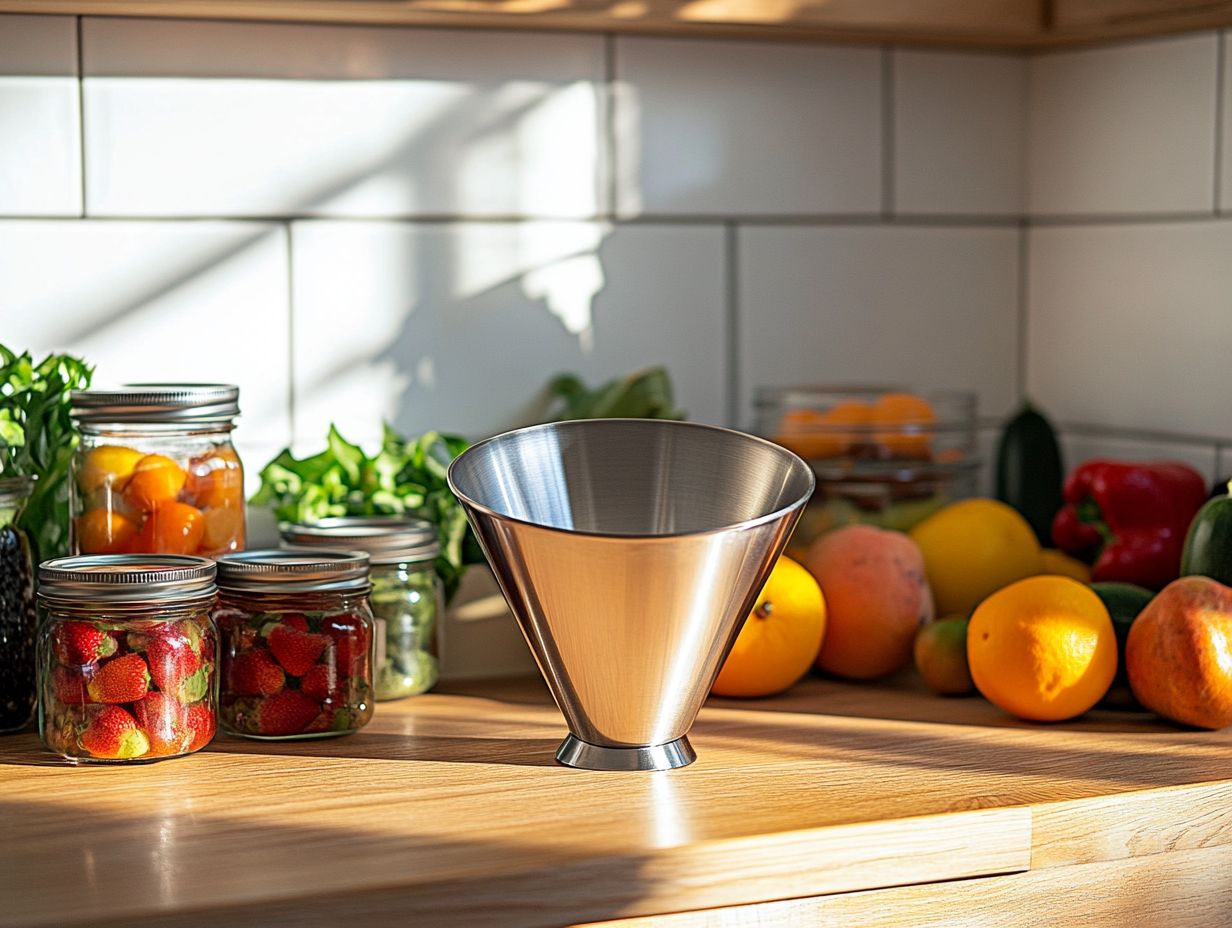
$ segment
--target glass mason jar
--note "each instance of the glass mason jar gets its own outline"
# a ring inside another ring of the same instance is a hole
[[[32,481],[24,476],[0,480],[0,732],[16,731],[26,726],[32,717],[36,699],[35,670],[35,641],[38,626],[30,548],[26,535],[17,528],[15,522],[32,489]]]
[[[377,701],[393,700],[425,692],[437,683],[439,672],[436,642],[437,620],[443,609],[443,587],[433,565],[440,549],[437,533],[431,522],[393,517],[337,517],[310,524],[282,525],[281,534],[284,547],[332,548],[367,552],[371,563],[371,604],[375,620],[375,688]]]
[[[245,548],[245,511],[243,467],[230,439],[238,409],[238,388],[231,385],[162,384],[131,384],[115,390],[74,391],[71,411],[82,435],[72,463],[72,551],[79,554],[158,553],[213,557]]]
[[[218,642],[209,616],[216,597],[215,564],[207,559],[187,556],[103,555],[55,559],[40,565],[38,599],[44,618],[37,644],[39,731],[45,747],[73,762],[140,762],[195,752],[209,743],[215,732],[217,715],[216,658]]]
[[[370,588],[368,556],[360,552],[259,550],[226,555],[218,559],[219,603],[213,617],[220,633],[222,678],[219,715],[225,731],[250,738],[284,740],[344,735],[364,727],[373,714],[373,619],[368,598]]]

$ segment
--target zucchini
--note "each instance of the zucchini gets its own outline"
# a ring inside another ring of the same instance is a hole
[[[1028,521],[1043,547],[1051,547],[1051,527],[1053,519],[1064,503],[1062,491],[1064,476],[1061,454],[1056,434],[1051,422],[1027,402],[1021,410],[1003,428],[998,445],[995,486],[996,498],[1012,506]]]
[[[1108,693],[1100,704],[1108,708],[1137,710],[1141,708],[1129,689],[1125,665],[1125,649],[1130,629],[1133,623],[1155,594],[1141,586],[1120,582],[1098,582],[1091,584],[1091,590],[1097,594],[1108,610],[1111,617],[1118,648],[1118,664],[1115,677]]]
[[[1232,585],[1232,494],[1232,481],[1226,488],[1227,492],[1208,501],[1195,516],[1188,531],[1181,559],[1180,576],[1203,575],[1226,585]]]

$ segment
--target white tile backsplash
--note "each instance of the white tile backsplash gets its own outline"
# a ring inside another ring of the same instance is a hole
[[[1191,223],[1139,224],[1041,228],[1031,230],[1029,244],[1027,393],[1061,421],[1144,429],[1203,436],[1232,437],[1232,406],[1227,401],[1228,372],[1224,354],[1232,339],[1232,222],[1211,221]]]
[[[1228,67],[1229,53],[1232,49],[1232,33],[1225,32],[1222,36],[1222,60],[1224,64],[1222,71],[1223,85],[1221,99],[1223,109],[1221,114],[1222,134],[1220,149],[1220,162],[1218,166],[1220,173],[1220,196],[1219,209],[1225,212],[1232,211],[1232,67]]]
[[[434,428],[480,437],[533,421],[543,413],[544,388],[553,374],[575,370],[590,384],[654,363],[668,366],[681,403],[696,420],[719,422],[725,420],[727,382],[722,229],[715,227],[614,227],[597,223],[415,224],[318,221],[294,225],[294,311],[296,442],[319,445],[331,420],[347,434],[369,441],[378,437],[382,417],[411,434]]]
[[[932,214],[1019,215],[1022,211],[1026,136],[1025,103],[1027,61],[1023,56],[908,50],[893,51],[893,143],[894,155],[893,210],[899,214]]]
[[[603,210],[600,193],[606,186],[598,132],[603,120],[603,43],[598,36],[90,18],[83,22],[88,210],[98,215],[193,216],[501,216],[588,217]]]
[[[899,383],[922,388],[975,388],[981,415],[1003,416],[1015,401],[1018,230],[951,228],[742,228],[739,239],[738,396],[743,400],[742,421],[751,422],[750,399],[756,386],[831,383]]]
[[[79,216],[82,207],[81,181],[79,91],[75,19],[71,17],[0,15],[0,216]]]
[[[880,212],[881,204],[881,52],[871,48],[620,37],[616,38],[616,162],[618,211],[621,215],[660,214],[723,215]]]
[[[1211,32],[1088,50],[1045,54],[1029,60],[1029,106],[1028,209],[1033,215],[1098,214],[1212,211],[1216,101],[1217,35]]]
[[[41,354],[56,350],[77,353],[96,365],[96,385],[146,381],[231,382],[240,385],[242,414],[236,434],[238,448],[249,464],[250,478],[271,449],[289,439],[289,325],[285,230],[277,226],[255,223],[205,222],[45,221],[0,221],[0,316],[3,342]]]
[[[1194,467],[1209,484],[1216,478],[1216,451],[1215,446],[1176,442],[1165,442],[1100,434],[1079,433],[1063,430],[1060,439],[1064,465],[1067,473],[1088,460],[1099,458],[1129,461],[1179,461]]]

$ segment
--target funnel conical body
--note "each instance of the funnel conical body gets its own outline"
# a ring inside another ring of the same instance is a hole
[[[573,736],[602,749],[636,749],[665,745],[685,737],[745,617],[784,546],[813,487],[812,474],[800,459],[775,445],[737,432],[694,424],[645,420],[586,420],[523,429],[477,444],[455,460],[450,479]]]

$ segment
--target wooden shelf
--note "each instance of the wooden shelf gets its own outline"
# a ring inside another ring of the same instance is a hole
[[[1026,50],[1232,25],[1232,0],[962,0],[0,0],[0,12],[47,13],[111,16],[142,16],[490,28],[512,28],[676,35],[699,35],[788,40],[947,45]]]
[[[1028,916],[1046,901],[1085,925],[1126,924],[1143,909],[1142,887],[1172,886],[1200,913],[1230,905],[1220,877],[1232,857],[1232,732],[1181,731],[1138,714],[1095,712],[1075,724],[1040,726],[1012,721],[981,700],[932,698],[908,679],[875,687],[809,680],[781,699],[750,702],[712,701],[691,735],[700,760],[688,769],[659,774],[600,774],[561,768],[551,759],[564,727],[538,680],[495,683],[381,705],[369,729],[344,739],[276,744],[221,738],[198,756],[146,765],[69,768],[39,749],[33,733],[0,738],[1,925],[24,926],[409,924],[521,926],[580,923],[681,912],[662,924],[687,928],[720,924],[705,909],[725,908],[732,926],[757,916],[763,925],[853,923],[861,913],[903,912],[901,924],[978,924],[954,918],[964,904],[985,917],[996,899]]]

